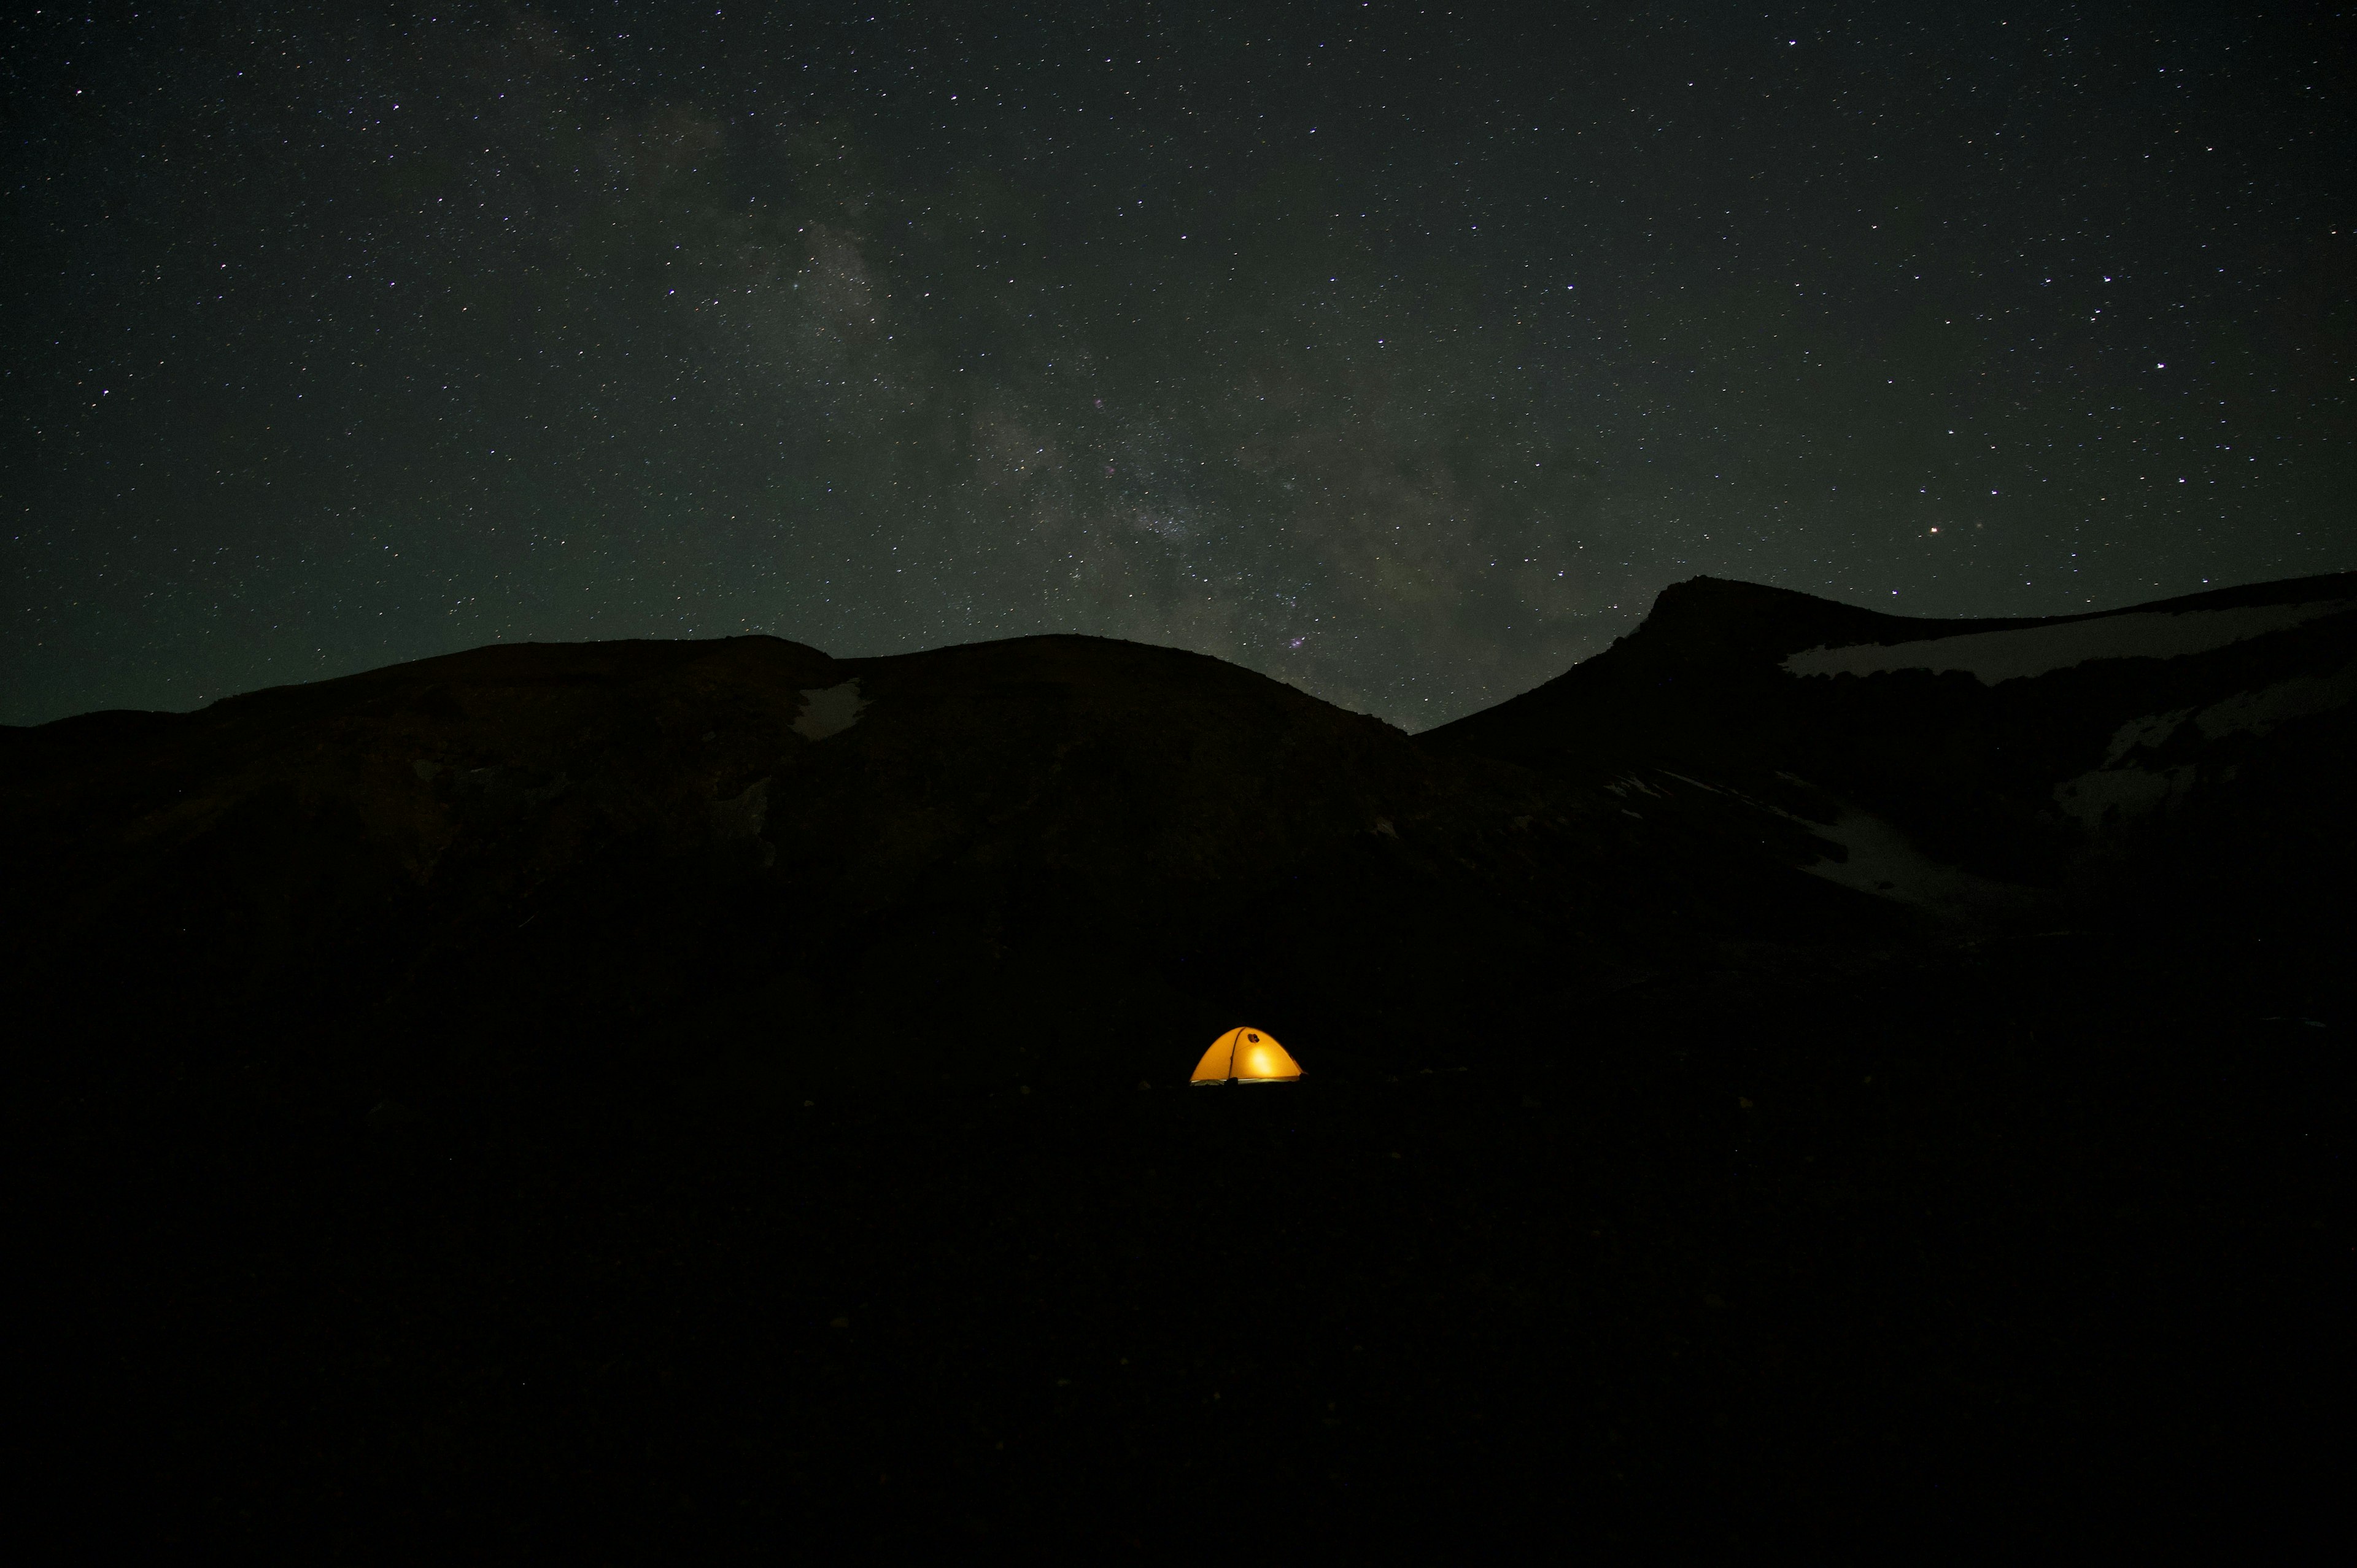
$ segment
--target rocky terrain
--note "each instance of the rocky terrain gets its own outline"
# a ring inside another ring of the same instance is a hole
[[[99,714],[5,733],[7,989],[43,1320],[39,1466],[112,1530],[399,1557],[424,1541],[505,1555],[587,1533],[618,1560],[710,1541],[1190,1541],[1423,1530],[1645,1543],[1889,1538],[1888,1530],[2222,1529],[2255,1487],[2287,1529],[2314,1499],[2321,1459],[2288,1440],[2319,1391],[2343,1133],[2323,1110],[2346,1023],[2357,576],[2261,585],[2053,622],[1925,622],[1708,578],[1669,589],[1640,631],[1533,693],[1418,737],[1201,656],[1063,637],[845,661],[776,639],[493,648],[171,714]],[[1183,1087],[1205,1044],[1242,1021],[1275,1032],[1306,1068],[1301,1084],[1241,1092]]]
[[[1504,758],[1571,778],[1609,780],[1710,819],[1731,840],[1773,838],[1802,823],[1842,850],[1796,843],[1786,854],[1814,875],[1961,920],[2093,918],[2154,898],[2190,918],[2217,900],[2323,889],[2327,865],[2347,867],[2348,840],[2339,824],[2353,761],[2349,708],[2357,686],[2357,574],[2234,588],[2113,612],[2041,621],[1942,622],[1897,618],[1755,585],[1700,578],[1668,590],[1639,632],[1536,691],[1433,732],[1425,743],[1448,753]]]

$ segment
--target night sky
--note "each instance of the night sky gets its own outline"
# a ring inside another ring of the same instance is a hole
[[[99,707],[171,707],[498,641],[777,634],[851,657],[1047,631],[1085,631],[1201,650],[1417,729],[1506,698],[1609,644],[1668,583],[1706,572],[1922,615],[2045,615],[2357,565],[2352,27],[2347,8],[1859,6],[982,5],[583,4],[55,8],[5,23],[5,584],[0,720],[22,725]]]

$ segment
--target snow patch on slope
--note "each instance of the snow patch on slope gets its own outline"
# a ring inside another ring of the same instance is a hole
[[[859,696],[859,682],[856,678],[833,687],[822,689],[803,689],[801,693],[805,703],[791,727],[812,741],[823,740],[852,727],[868,703]]]
[[[2054,798],[2059,809],[2092,831],[2102,829],[2106,822],[2144,816],[2165,806],[2191,789],[2197,773],[2191,765],[2181,765],[2157,771],[2135,767],[2108,768],[2083,774],[2055,786]]]
[[[1872,814],[1845,806],[1832,824],[1808,824],[1817,836],[1840,845],[1846,853],[1846,860],[1823,859],[1800,869],[1837,885],[1953,918],[1981,920],[2030,913],[2044,902],[2036,890],[1988,878],[1924,856],[1894,824]]]
[[[1781,668],[1795,676],[1962,671],[1987,685],[2045,674],[2097,659],[2175,658],[2209,651],[2357,607],[2357,600],[2340,600],[2180,612],[2144,612],[2030,628],[1963,634],[1891,645],[1864,644],[1813,649],[1788,656]]]
[[[2278,725],[2344,706],[2357,699],[2357,662],[2329,675],[2300,677],[2230,697],[2203,708],[2194,720],[2206,739],[2215,740],[2228,734],[2242,732],[2264,736]]]
[[[1839,857],[1812,852],[1813,858],[1797,869],[1852,890],[1908,906],[1942,918],[1973,923],[2003,922],[2046,909],[2051,897],[2037,889],[1986,877],[1923,854],[1900,828],[1889,821],[1839,800],[1801,777],[1784,772],[1777,776],[1802,794],[1817,801],[1833,821],[1799,813],[1737,789],[1711,784],[1663,768],[1660,776],[1733,800],[1804,829],[1812,838],[1837,849]],[[1619,795],[1629,786],[1658,798],[1665,796],[1633,774],[1605,787]]]
[[[2190,721],[2204,741],[2212,742],[2236,733],[2264,736],[2279,725],[2340,708],[2357,700],[2357,662],[2328,675],[2300,677],[2227,697],[2198,709],[2189,708],[2129,720],[2113,735],[2102,767],[2058,784],[2053,796],[2059,808],[2091,830],[2151,813],[2192,789],[2198,769],[2190,762],[2157,769],[2127,764],[2132,753],[2158,751]]]

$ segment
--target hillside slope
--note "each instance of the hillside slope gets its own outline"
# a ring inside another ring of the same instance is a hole
[[[1861,889],[1965,919],[2054,919],[2151,903],[2180,912],[2214,904],[2319,897],[2357,862],[2343,800],[2357,747],[2357,574],[2245,586],[2093,615],[2042,620],[1934,621],[1892,617],[1773,588],[1702,578],[1666,589],[1639,630],[1544,687],[1421,736],[1437,752],[1507,759],[1553,775],[1646,793],[1657,811],[1709,825],[1729,842],[1768,843],[1791,863]]]
[[[2347,916],[2302,904],[2341,854],[2346,621],[2328,583],[2209,607],[2287,618],[2201,652],[2178,610],[2061,623],[2169,649],[1980,682],[2074,649],[2042,624],[1921,626],[1772,591],[1706,582],[1674,590],[1639,634],[1531,696],[1418,740],[1211,659],[1090,639],[1038,639],[856,661],[774,639],[493,648],[171,714],[103,714],[0,736],[11,1124],[25,1176],[27,1485],[82,1540],[363,1562],[574,1544],[592,1562],[807,1542],[842,1553],[1012,1542],[1465,1546],[1469,1526],[1590,1550],[1968,1537],[2293,1532],[2320,1515],[2339,1221]],[[2184,912],[2196,858],[2132,832],[2108,865],[2056,785],[2130,767],[2187,784],[2139,822],[2207,829],[2235,897],[2173,924],[2126,896],[2132,872]],[[1283,1089],[1179,1088],[1212,1035],[1246,1020],[1276,1032],[1308,1070]]]
[[[1679,962],[1705,962],[1718,938],[1848,920],[1839,896],[1765,862],[1727,862],[1703,839],[1627,815],[1609,792],[1421,746],[1395,729],[1208,658],[1096,639],[1045,638],[856,661],[768,638],[492,649],[223,701],[194,714],[100,714],[5,736],[7,854],[16,884],[5,982],[22,1015],[96,1041],[127,1082],[155,1082],[150,1053],[165,1052],[174,1073],[251,1073],[323,1113],[520,1084],[695,1078],[732,1053],[783,1086],[843,1074],[916,1082],[1062,1074],[1121,1082],[1185,1071],[1204,1039],[1242,1017],[1361,1051]],[[79,1052],[55,1070],[94,1070]]]

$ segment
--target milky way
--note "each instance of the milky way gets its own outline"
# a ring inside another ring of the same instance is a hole
[[[7,615],[0,718],[23,724],[101,706],[172,707],[499,640],[778,634],[847,657],[1042,631],[1082,631],[1200,649],[1417,729],[1512,695],[1625,633],[1661,585],[1706,572],[1922,615],[2043,615],[2355,565],[2351,170],[2357,167],[2338,24],[2151,10],[1549,10],[1543,28],[1399,7],[216,7],[11,23],[5,474]]]

